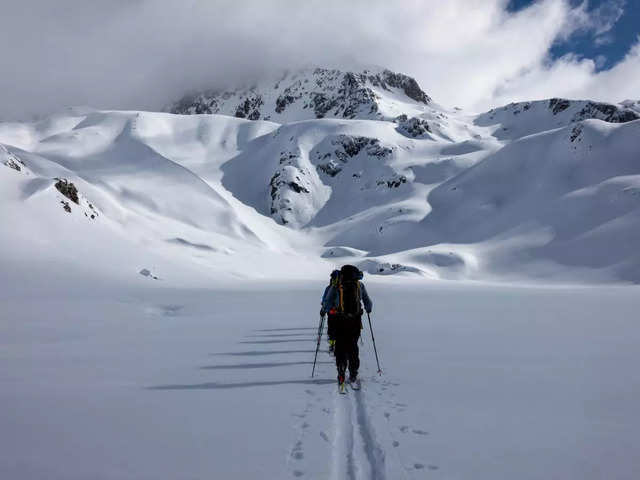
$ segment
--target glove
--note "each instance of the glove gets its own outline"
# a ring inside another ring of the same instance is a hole
[[[372,310],[366,310],[367,314],[370,314]]]
[[[324,309],[322,307],[320,311],[320,316],[323,317],[324,317],[326,313]]]

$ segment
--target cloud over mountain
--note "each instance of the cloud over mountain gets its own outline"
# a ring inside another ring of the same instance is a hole
[[[594,60],[567,56],[552,61],[548,54],[554,42],[569,36],[576,30],[588,28],[604,36],[623,8],[588,11],[583,6],[571,7],[567,0],[543,0],[516,12],[509,12],[507,0],[403,1],[402,8],[389,2],[352,1],[264,2],[138,0],[103,2],[27,0],[3,6],[4,23],[0,32],[0,53],[5,69],[0,81],[1,118],[12,118],[44,113],[71,104],[88,104],[104,108],[133,108],[156,109],[188,90],[228,84],[283,68],[311,64],[353,68],[353,64],[377,64],[414,76],[426,92],[438,102],[480,110],[510,101],[557,96],[584,97],[617,102],[633,95],[628,76],[640,73],[640,57],[637,46],[611,71],[596,72]]]

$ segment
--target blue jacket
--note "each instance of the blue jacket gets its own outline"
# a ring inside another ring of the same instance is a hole
[[[326,313],[332,308],[338,308],[339,304],[339,293],[338,289],[330,285],[325,289],[322,299],[322,308]],[[362,302],[363,302],[365,311],[369,314],[372,310],[373,304],[363,283],[359,282],[361,294]]]

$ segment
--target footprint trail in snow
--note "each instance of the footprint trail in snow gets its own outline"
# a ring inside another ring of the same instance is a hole
[[[402,451],[402,443],[409,435],[414,442],[429,438],[428,431],[413,426],[396,424],[393,417],[406,411],[409,406],[395,399],[394,389],[398,384],[371,372],[367,365],[369,352],[367,348],[361,348],[362,365],[361,369],[362,389],[358,391],[348,388],[346,396],[338,394],[337,385],[317,385],[304,390],[307,398],[303,413],[295,413],[297,436],[290,450],[287,464],[292,478],[328,478],[332,480],[379,480],[425,478],[440,467]],[[333,376],[335,366],[324,363],[318,370],[321,377]]]

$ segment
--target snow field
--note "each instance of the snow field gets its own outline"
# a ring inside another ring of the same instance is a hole
[[[31,277],[34,289],[21,290],[26,272],[15,272],[2,295],[0,401],[3,405],[0,474],[4,478],[241,478],[426,478],[430,476],[486,479],[603,478],[635,479],[640,467],[636,459],[638,418],[635,412],[640,387],[633,372],[638,360],[637,296],[633,288],[527,288],[455,283],[399,284],[364,279],[374,301],[373,325],[384,376],[378,377],[367,326],[361,349],[363,390],[338,396],[332,357],[321,351],[315,379],[310,379],[322,284],[250,283],[232,290],[168,289],[150,280],[135,287],[99,281],[72,271],[53,282],[44,274]]]

